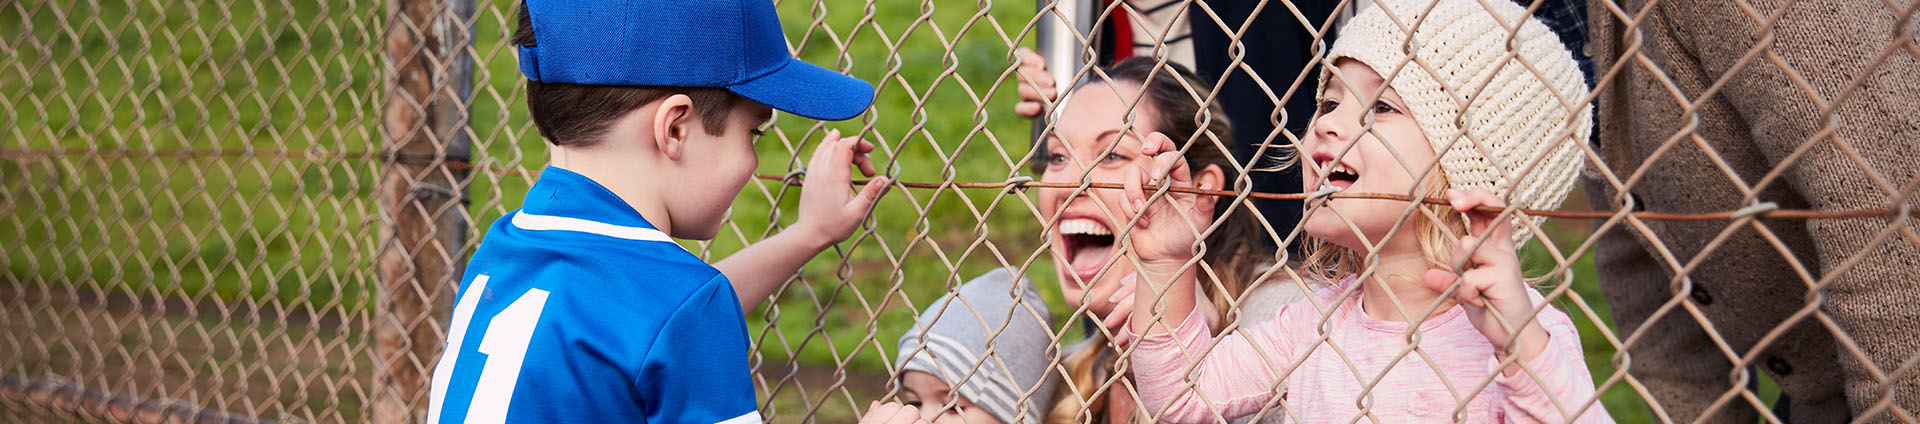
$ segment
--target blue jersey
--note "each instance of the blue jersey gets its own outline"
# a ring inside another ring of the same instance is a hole
[[[451,318],[446,348],[434,370],[428,423],[555,422],[760,423],[748,363],[749,346],[740,306],[727,278],[647,223],[638,212],[605,188],[576,173],[549,166],[529,193],[522,208],[495,221],[468,265]]]

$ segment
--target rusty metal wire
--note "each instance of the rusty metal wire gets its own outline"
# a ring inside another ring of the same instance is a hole
[[[259,155],[307,160],[318,159],[378,159],[383,155],[369,152],[349,153],[266,152],[239,150],[166,150],[146,152],[114,151],[88,151],[84,149],[69,149],[64,151],[0,149],[0,157],[22,160],[41,159],[51,155],[81,155],[118,158],[132,156],[155,158],[179,158],[230,157]],[[1649,221],[1689,221],[1728,220],[1749,216],[1759,219],[1844,219],[1894,216],[1902,211],[1898,208],[1839,210],[1781,209],[1774,205],[1759,204],[1754,207],[1724,211],[1693,213],[1627,212],[1626,215]],[[992,189],[996,190],[1046,188],[1115,190],[1124,189],[1123,185],[1108,183],[1059,183],[1037,182],[1030,179],[1012,179],[1002,182],[927,182],[895,181],[890,184],[899,187],[925,189],[957,188],[964,189]],[[1412,201],[1409,196],[1383,193],[1336,193],[1317,196],[1311,193],[1274,193],[1251,191],[1244,193],[1246,198],[1282,200],[1304,200],[1314,198],[1343,199],[1370,199]],[[1610,219],[1619,214],[1607,211],[1579,211],[1514,208],[1517,212],[1530,216],[1566,219]],[[1240,197],[1242,193],[1228,190],[1212,190],[1184,187],[1167,187],[1168,192],[1220,197]],[[804,180],[804,176],[756,174],[755,179],[783,181],[789,186],[798,187]],[[416,162],[446,161],[449,168],[464,171],[481,169],[466,163],[428,157],[405,159]],[[514,169],[482,169],[497,174],[537,176],[537,172]],[[1448,205],[1445,199],[1426,197],[1419,202],[1434,205]],[[1475,210],[1498,213],[1506,209],[1483,206]],[[1143,186],[1146,191],[1159,191],[1160,186],[1149,184]],[[870,180],[852,180],[854,186],[865,186]],[[387,161],[399,161],[398,157],[388,157]],[[1917,211],[1906,210],[1910,216]]]

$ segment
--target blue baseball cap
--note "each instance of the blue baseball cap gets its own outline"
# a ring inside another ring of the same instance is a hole
[[[537,46],[517,46],[521,72],[530,80],[551,83],[640,86],[721,87],[739,95],[783,111],[815,119],[842,120],[857,116],[870,106],[875,92],[870,83],[792,58],[773,3],[768,0],[525,0]]]

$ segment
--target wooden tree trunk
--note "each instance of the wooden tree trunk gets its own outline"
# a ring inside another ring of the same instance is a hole
[[[471,146],[467,129],[472,88],[471,25],[475,4],[470,0],[391,0],[388,8],[386,97],[383,103],[383,166],[379,189],[381,198],[380,247],[377,265],[380,284],[373,324],[376,375],[372,392],[374,422],[401,423],[422,420],[428,405],[430,373],[444,345],[446,322],[464,263],[467,238],[466,188]]]

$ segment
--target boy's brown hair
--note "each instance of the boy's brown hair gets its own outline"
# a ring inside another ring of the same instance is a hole
[[[709,134],[723,134],[728,116],[741,97],[724,88],[694,87],[585,85],[580,84],[550,83],[527,80],[527,105],[537,129],[546,140],[557,146],[585,147],[597,144],[612,122],[652,102],[677,94],[685,94],[691,98],[694,111]],[[516,28],[511,43],[521,46],[537,46],[528,6],[523,1],[519,9]]]

